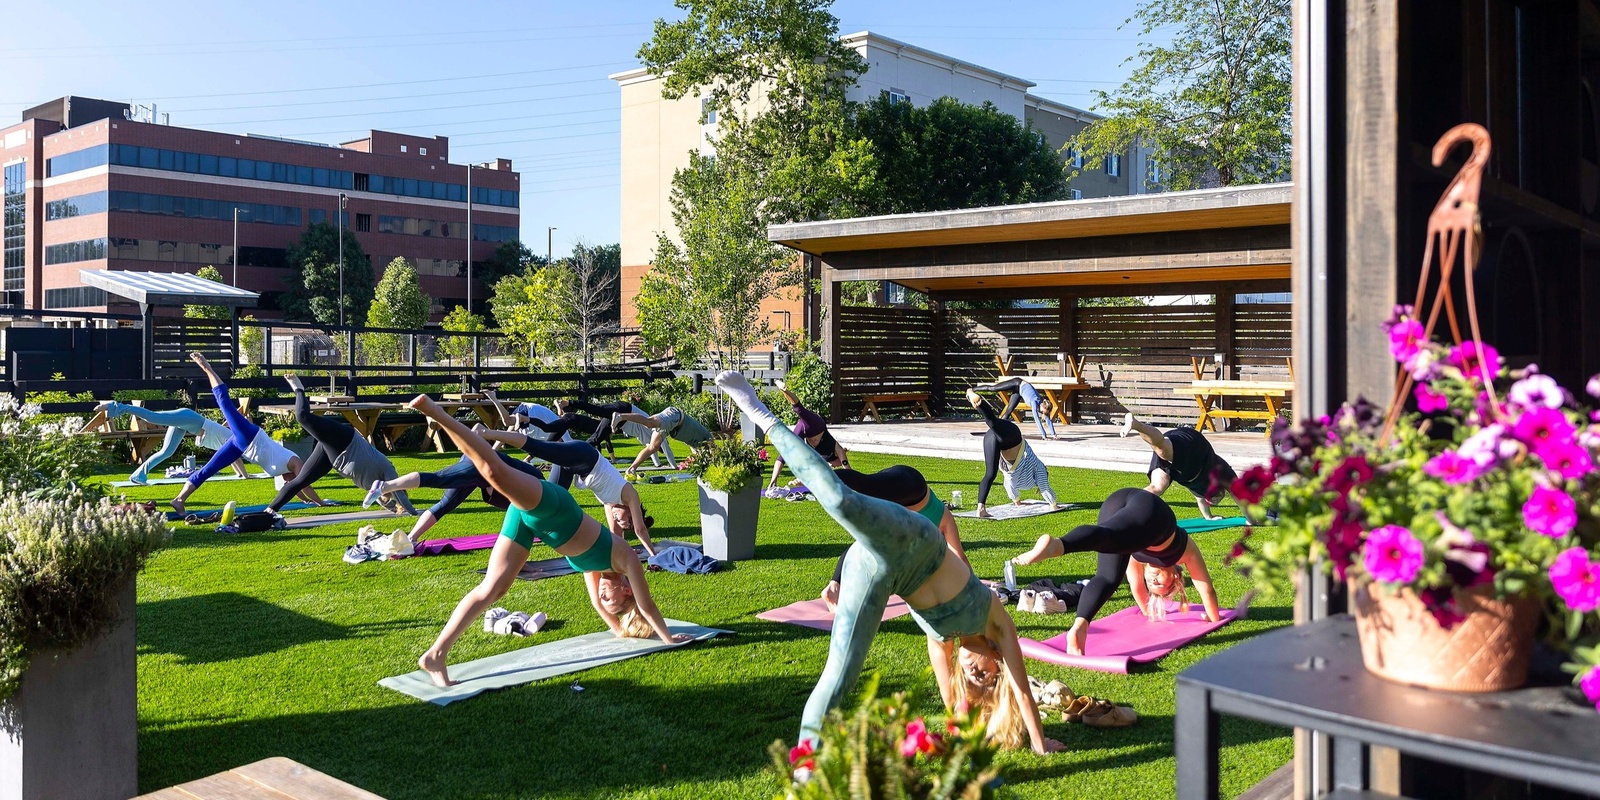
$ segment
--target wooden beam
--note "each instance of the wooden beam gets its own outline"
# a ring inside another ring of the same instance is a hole
[[[830,278],[823,283],[826,294],[826,306],[822,312],[825,316],[825,333],[823,341],[823,356],[825,363],[837,367],[839,360],[839,350],[841,331],[840,311],[843,307],[842,281]],[[836,391],[832,393],[829,419],[834,422],[843,421],[842,394]],[[832,269],[825,272],[833,273]]]
[[[1104,291],[1100,296],[1111,296],[1115,287],[1191,284],[1203,287],[1223,282],[1232,283],[1271,280],[1287,280],[1290,276],[1290,266],[1286,258],[1281,262],[1241,267],[1200,267],[1196,268],[1108,270],[1103,272],[1026,272],[1018,274],[942,275],[938,277],[875,277],[870,279],[892,281],[925,293],[1005,288],[1050,288],[1072,287],[1077,295],[1088,296]],[[854,280],[863,279],[858,272],[844,273]],[[1124,294],[1153,294],[1150,289]],[[1055,292],[1043,291],[1039,296],[1052,296]]]
[[[1067,290],[1077,297],[1109,297],[1205,294],[1215,291],[1216,283],[1173,282],[1150,284],[1123,284],[1108,286],[1082,286],[1058,287],[1056,291]],[[1042,300],[1056,295],[1047,287],[984,287],[976,289],[940,289],[929,293],[930,297],[945,301],[960,300]],[[1238,281],[1227,284],[1236,294],[1266,293],[1286,293],[1291,291],[1291,281],[1286,278]]]

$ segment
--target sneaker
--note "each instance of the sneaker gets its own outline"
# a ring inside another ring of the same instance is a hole
[[[1066,613],[1069,608],[1065,601],[1057,598],[1053,593],[1047,592],[1042,592],[1037,595],[1036,608],[1035,610],[1040,613],[1057,614]]]
[[[381,491],[383,481],[379,480],[373,482],[362,504],[362,509],[367,509],[378,502],[383,493]]]
[[[1037,592],[1031,589],[1023,589],[1019,594],[1017,603],[1017,607],[1020,611],[1033,612],[1037,601]]]
[[[130,475],[128,479],[130,483],[141,486],[145,486],[149,485],[148,480],[148,473],[139,472]]]
[[[484,632],[495,632],[495,626],[497,622],[509,616],[509,612],[503,608],[496,607],[490,609],[485,613],[483,626]]]
[[[781,391],[787,390],[787,382],[783,379],[773,379],[773,385]]]

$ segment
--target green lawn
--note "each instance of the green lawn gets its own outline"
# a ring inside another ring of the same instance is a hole
[[[578,694],[570,677],[486,694],[442,708],[378,687],[376,680],[410,670],[487,560],[487,552],[348,566],[339,560],[357,526],[233,536],[180,526],[170,549],[155,557],[138,581],[140,790],[150,791],[274,755],[286,756],[389,798],[763,798],[775,795],[764,750],[773,739],[795,737],[800,711],[826,657],[826,634],[754,619],[757,612],[817,594],[849,539],[816,504],[763,501],[757,559],[712,576],[651,575],[651,588],[667,616],[735,631],[737,635],[577,674]],[[1290,621],[1284,599],[1153,665],[1119,676],[1029,663],[1030,674],[1066,681],[1074,690],[1135,707],[1142,719],[1129,729],[1102,730],[1048,721],[1047,734],[1068,744],[1068,753],[1044,757],[1025,752],[1004,755],[1007,780],[1023,798],[1174,796],[1174,674],[1236,641]],[[1292,756],[1287,730],[1225,719],[1222,782],[1230,797],[1253,785]],[[534,642],[605,630],[587,603],[580,577],[517,584],[501,604],[514,610],[545,611],[553,622]],[[966,548],[981,577],[998,577],[1003,559],[1024,549],[1043,530],[1058,531],[1093,519],[1091,510],[1023,522],[960,521]],[[928,680],[929,714],[936,712],[923,635],[908,617],[885,624],[868,661],[891,691]],[[699,541],[694,483],[639,486],[660,537]],[[940,496],[963,487],[970,499],[981,467],[974,462],[861,454],[851,454],[864,471],[907,462],[925,473]],[[1097,501],[1115,488],[1141,484],[1142,475],[1058,468],[1052,474],[1064,501]],[[191,508],[270,500],[269,481],[212,483],[191,499]],[[501,516],[474,498],[434,530],[440,536],[494,532]],[[451,654],[459,662],[531,644],[472,629]],[[1093,558],[1080,555],[1022,569],[1022,577],[1087,577]],[[1040,640],[1063,630],[1071,617],[1018,614],[1019,631]],[[335,474],[317,485],[323,496],[358,504],[362,493]],[[1237,531],[1197,536],[1211,564],[1219,565]],[[397,457],[400,470],[442,468],[456,455]],[[1230,606],[1245,588],[1242,579],[1218,569],[1221,600]],[[131,498],[169,500],[176,486],[130,489]],[[1182,517],[1197,513],[1188,495],[1175,488],[1167,497]],[[1132,602],[1122,589],[1106,613]],[[430,504],[438,493],[423,490],[417,499]]]

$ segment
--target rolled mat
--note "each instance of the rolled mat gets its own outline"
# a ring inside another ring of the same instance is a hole
[[[1201,518],[1193,518],[1178,520],[1178,527],[1189,533],[1200,533],[1230,528],[1247,526],[1249,522],[1244,516],[1234,516],[1209,520]]]
[[[304,529],[336,524],[370,522],[393,521],[409,528],[413,521],[413,516],[402,514],[395,514],[386,510],[376,509],[372,510],[355,511],[299,517],[288,520],[287,529]]]
[[[1020,651],[1027,657],[1053,664],[1113,673],[1127,673],[1131,664],[1155,661],[1184,645],[1231,622],[1234,617],[1233,610],[1221,610],[1221,621],[1214,623],[1206,621],[1198,605],[1192,605],[1189,612],[1178,612],[1174,603],[1164,622],[1151,622],[1134,606],[1090,622],[1085,655],[1079,656],[1067,654],[1067,634],[1063,633],[1042,642],[1019,636]]]
[[[978,517],[976,510],[953,513],[957,517],[993,520],[1010,520],[1026,518],[1083,508],[1076,504],[1065,503],[1054,509],[1045,501],[1032,499],[1028,499],[1019,504],[1009,504],[990,506],[986,509],[989,517]]]
[[[500,534],[483,534],[478,535],[432,540],[425,540],[416,544],[414,556],[432,555],[453,554],[492,548]]]
[[[834,618],[833,614],[821,598],[797,602],[780,608],[756,614],[758,618],[770,621],[796,625],[823,631],[831,631]],[[891,596],[882,617],[883,622],[911,613],[909,607],[899,596]]]
[[[488,690],[504,688],[571,673],[681,646],[664,642],[654,637],[648,639],[620,638],[604,631],[544,643],[463,663],[450,665],[447,672],[455,684],[444,688],[434,685],[427,673],[418,670],[402,675],[379,680],[377,684],[427,702],[442,705],[471,697]],[[687,634],[700,641],[731,632],[668,619],[667,626],[673,634]]]

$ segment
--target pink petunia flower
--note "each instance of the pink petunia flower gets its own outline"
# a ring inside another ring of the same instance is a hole
[[[1504,424],[1494,423],[1483,427],[1462,443],[1457,452],[1463,457],[1476,462],[1485,468],[1492,467],[1496,461],[1514,459],[1522,448],[1516,440],[1506,437]]]
[[[1367,538],[1363,561],[1366,570],[1376,580],[1388,583],[1407,583],[1414,579],[1423,566],[1425,559],[1424,545],[1406,528],[1395,525],[1385,525],[1370,532]]]
[[[1468,380],[1481,381],[1485,366],[1491,378],[1499,373],[1502,363],[1498,352],[1492,345],[1468,340],[1450,349],[1449,362],[1460,369]]]
[[[1600,398],[1600,373],[1589,379],[1586,385],[1586,390],[1588,394],[1594,397]]]
[[[1410,362],[1417,354],[1425,337],[1425,328],[1419,321],[1412,319],[1404,319],[1395,323],[1388,331],[1390,352],[1395,360],[1403,363]]]
[[[1264,465],[1257,465],[1247,470],[1232,482],[1230,490],[1238,502],[1246,504],[1256,504],[1260,503],[1264,495],[1273,482],[1274,476],[1273,471]]]
[[[1510,402],[1526,409],[1544,408],[1557,409],[1564,405],[1565,393],[1554,379],[1546,375],[1532,374],[1513,384],[1508,395]]]
[[[1525,525],[1531,530],[1552,538],[1561,538],[1568,534],[1575,526],[1577,521],[1576,504],[1572,497],[1562,490],[1550,487],[1540,486],[1534,489],[1522,509]]]
[[[1571,610],[1582,612],[1592,611],[1600,606],[1600,563],[1594,563],[1589,560],[1587,551],[1580,547],[1572,547],[1559,554],[1549,569],[1549,577],[1553,588]]]
[[[1537,408],[1523,413],[1516,421],[1512,431],[1513,436],[1527,445],[1530,450],[1542,457],[1547,449],[1572,445],[1576,432],[1574,426],[1560,410],[1549,408]]]
[[[1423,413],[1433,413],[1447,409],[1449,405],[1448,398],[1443,394],[1435,391],[1425,383],[1420,383],[1415,386],[1414,394],[1419,411]]]
[[[1566,445],[1550,448],[1539,454],[1545,465],[1566,480],[1574,480],[1582,478],[1593,470],[1593,461],[1588,451],[1576,443],[1571,443]]]
[[[1342,495],[1348,494],[1350,490],[1357,486],[1363,485],[1372,479],[1374,471],[1368,460],[1363,455],[1354,455],[1345,458],[1333,471],[1327,479],[1325,484],[1326,488]]]
[[[1600,710],[1600,667],[1591,667],[1583,676],[1579,682],[1580,688],[1588,699]]]
[[[907,725],[906,732],[906,737],[901,746],[901,752],[904,757],[911,758],[919,753],[932,753],[939,749],[942,743],[942,738],[938,733],[929,732],[923,719],[919,717]]]
[[[1428,461],[1424,466],[1424,471],[1429,475],[1452,485],[1457,485],[1473,481],[1485,474],[1491,465],[1483,463],[1477,459],[1465,457],[1456,451],[1446,450]]]

